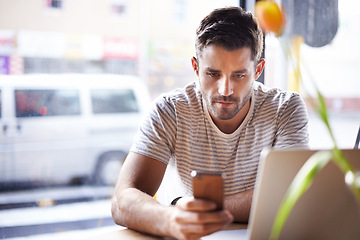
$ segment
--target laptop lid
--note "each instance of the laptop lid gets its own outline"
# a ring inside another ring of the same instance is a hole
[[[344,175],[334,163],[330,162],[319,173],[310,187],[298,201],[289,216],[279,239],[360,239],[360,210],[352,191],[345,185]],[[247,234],[249,239],[269,239],[274,220],[283,197],[296,174],[305,162],[315,151],[313,150],[268,150],[262,152],[259,167],[254,193]],[[346,157],[355,169],[360,170],[360,149],[354,149],[352,150],[343,150]]]

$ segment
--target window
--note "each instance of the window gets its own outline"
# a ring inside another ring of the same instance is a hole
[[[128,13],[128,6],[129,4],[127,0],[110,0],[110,11],[113,16],[117,16],[119,17],[126,16]]]
[[[119,15],[122,15],[126,13],[126,7],[125,5],[117,4],[113,4],[112,3],[111,8],[112,13]]]
[[[50,9],[62,9],[62,2],[64,1],[60,0],[45,0],[46,7]]]
[[[34,86],[27,88],[32,82],[25,82],[25,86],[18,86],[14,95],[0,85],[0,192],[0,238],[61,239],[83,239],[83,234],[93,235],[92,228],[114,225],[109,211],[113,186],[95,183],[95,169],[116,169],[110,164],[103,168],[96,161],[113,158],[113,152],[109,155],[102,155],[103,150],[123,150],[126,154],[137,129],[137,121],[141,119],[143,103],[135,103],[136,90],[109,88],[103,85],[88,92],[89,85],[85,82],[83,89],[75,91],[76,84],[57,90],[51,84],[51,77],[44,87]],[[197,1],[181,0],[140,1],[120,0],[90,1],[42,0],[40,4],[35,4],[30,8],[24,10],[24,4],[2,4],[0,9],[10,14],[1,14],[3,29],[21,30],[16,33],[17,44],[10,47],[5,41],[0,46],[0,74],[10,74],[11,53],[16,53],[23,59],[24,75],[31,75],[35,73],[106,73],[143,75],[152,98],[196,80],[189,59],[194,53],[194,34],[200,20],[214,8],[239,4],[238,0],[201,0]],[[338,0],[339,27],[333,42],[319,49],[302,44],[301,55],[307,66],[307,71],[303,70],[305,84],[311,74],[329,103],[330,120],[340,147],[353,148],[360,122],[360,82],[357,70],[360,66],[360,58],[356,57],[360,50],[358,40],[360,36],[360,1],[348,0]],[[267,36],[265,49],[270,50],[266,54],[265,86],[286,89],[289,69],[278,38]],[[122,57],[107,57],[105,38],[122,39],[139,39],[139,53],[130,58]],[[312,148],[328,148],[332,145],[324,125],[313,112],[309,111],[310,144]],[[74,59],[65,54],[68,44],[74,43],[67,38],[74,33],[81,35],[83,56]],[[41,35],[54,42],[55,50],[47,53],[34,28],[45,32]],[[1,178],[13,178],[30,173],[40,178],[23,179],[19,182],[1,182]],[[332,1],[308,1],[276,0],[285,3],[325,3],[324,10]],[[78,173],[68,174],[69,184],[58,181],[55,175],[64,176],[66,171],[73,171]],[[44,181],[44,186],[36,187],[44,175],[54,177]],[[9,38],[5,30],[1,30],[0,34],[7,42]],[[293,9],[303,19],[308,19],[298,8]],[[24,14],[28,14],[27,21],[18,21]],[[324,27],[314,28],[317,33],[324,31]],[[86,90],[85,99],[77,96]],[[44,137],[57,138],[52,143]],[[87,43],[88,34],[95,36]],[[312,11],[317,16],[323,16],[318,11]],[[82,112],[79,99],[85,107]]]
[[[331,148],[333,144],[326,127],[319,117],[314,108],[310,96],[317,98],[314,86],[314,82],[322,94],[327,105],[330,125],[339,148],[353,148],[359,126],[360,110],[360,99],[359,95],[360,81],[358,81],[358,68],[360,61],[356,53],[360,52],[360,45],[358,41],[360,34],[359,26],[360,20],[360,4],[350,0],[332,1],[284,1],[287,12],[287,26],[288,35],[278,38],[270,34],[266,35],[266,54],[265,85],[285,89],[299,91],[308,107],[309,121],[310,147],[314,149],[324,149]],[[303,84],[294,81],[297,67],[301,70]],[[292,60],[287,59],[284,53],[292,55]],[[291,43],[293,47],[291,53],[285,48],[290,48]],[[299,65],[297,65],[297,57]]]
[[[135,96],[133,91],[129,89],[121,90],[110,90],[101,89],[97,90],[91,90],[92,99],[93,113],[96,114],[122,113],[134,112],[138,112],[139,110],[138,106],[136,102]]]
[[[186,0],[174,0],[173,9],[173,15],[175,20],[181,22],[186,20],[186,13],[187,15],[186,6]]]
[[[80,114],[80,109],[79,94],[77,90],[15,90],[16,113],[16,117],[35,117],[48,116],[71,115],[76,115]]]
[[[0,119],[2,116],[2,92],[0,89]]]

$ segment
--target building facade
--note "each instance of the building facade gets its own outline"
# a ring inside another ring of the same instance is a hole
[[[177,87],[194,80],[190,59],[194,54],[194,44],[195,30],[201,19],[214,8],[232,5],[238,5],[238,1],[230,0],[218,1],[210,0],[87,0],[0,0],[0,74],[59,73],[75,72],[80,73],[108,73],[137,75],[143,78],[147,83],[153,96]]]

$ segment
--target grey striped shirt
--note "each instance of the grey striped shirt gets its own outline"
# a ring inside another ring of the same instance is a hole
[[[192,170],[205,171],[215,171],[225,173],[224,194],[230,195],[254,188],[260,153],[264,148],[271,147],[281,148],[292,147],[308,147],[308,122],[306,108],[302,99],[297,93],[282,91],[278,89],[269,89],[259,82],[255,82],[253,95],[249,112],[243,122],[237,130],[231,134],[225,134],[218,129],[211,119],[208,111],[204,110],[202,97],[196,83],[188,84],[185,88],[175,90],[156,99],[154,106],[141,125],[131,149],[131,151],[153,158],[171,166],[175,167],[187,194],[191,194],[192,190],[190,174]]]

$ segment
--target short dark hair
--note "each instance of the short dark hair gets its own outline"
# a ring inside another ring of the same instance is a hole
[[[249,12],[244,11],[241,7],[226,7],[224,8],[219,8],[214,10],[201,21],[200,25],[196,31],[196,37],[195,46],[197,57],[200,57],[202,52],[203,48],[211,44],[220,46],[227,50],[234,50],[245,47],[251,48],[252,54],[252,59],[256,62],[260,59],[263,48],[263,34],[256,18]]]

